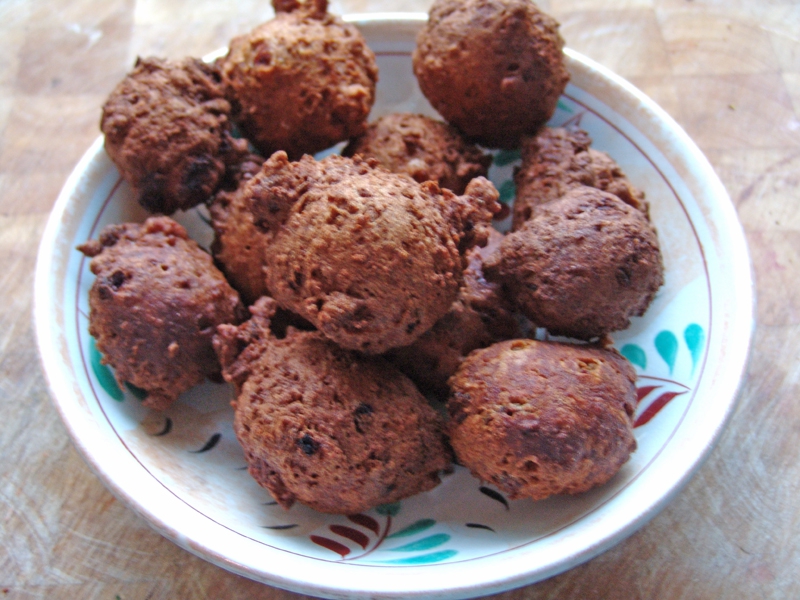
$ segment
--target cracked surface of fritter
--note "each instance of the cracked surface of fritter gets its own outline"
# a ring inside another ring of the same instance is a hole
[[[373,102],[378,74],[374,56],[357,28],[326,12],[327,3],[323,0],[308,3],[288,2],[275,3],[276,15],[247,34],[233,39],[227,56],[219,62],[234,111],[234,117],[249,140],[266,156],[283,149],[293,159],[300,158],[304,153],[313,154],[362,133]]]
[[[495,187],[483,177],[472,180],[463,196],[457,196],[431,182],[419,184],[407,176],[388,172],[373,161],[332,155],[319,162],[308,156],[297,162],[289,162],[284,152],[274,154],[247,186],[258,197],[252,201],[253,222],[271,237],[266,252],[266,283],[270,294],[285,308],[300,315],[341,346],[373,354],[411,343],[445,314],[454,301],[461,283],[465,252],[472,246],[486,242],[492,215],[499,209]]]
[[[413,68],[423,94],[448,123],[456,127],[470,139],[488,147],[515,148],[523,135],[533,134],[550,119],[569,78],[562,52],[564,43],[558,31],[558,23],[529,0],[436,0],[430,10],[428,22],[419,33],[413,57]]]
[[[210,376],[219,374],[220,366],[212,346],[212,338],[218,324],[239,322],[245,313],[238,296],[213,264],[211,257],[188,237],[184,228],[168,217],[151,217],[143,224],[126,223],[105,228],[97,240],[90,240],[78,248],[91,259],[90,268],[96,277],[89,294],[89,332],[95,339],[104,363],[113,367],[120,386],[127,382],[147,391],[144,405],[158,409],[166,408],[182,393]]]
[[[532,216],[535,206],[558,199],[573,187],[584,185],[612,193],[628,204],[640,210],[647,216],[649,209],[644,193],[633,186],[617,163],[605,153],[591,148],[592,141],[588,133],[580,129],[572,130],[561,128],[544,128],[535,136],[524,138],[521,147],[522,162],[515,174],[516,194],[513,210],[513,229],[518,229]]]
[[[234,428],[244,450],[251,475],[286,509],[296,501],[326,513],[354,514],[431,489],[439,484],[439,473],[450,468],[451,454],[444,440],[442,417],[430,407],[411,381],[379,357],[365,357],[340,348],[316,332],[301,332],[290,328],[284,339],[277,339],[269,333],[269,320],[276,306],[272,299],[262,298],[251,309],[254,318],[238,327],[221,326],[215,340],[225,378],[237,387]]]
[[[427,181],[436,181],[440,187],[448,189],[457,194],[463,193],[469,181],[478,176],[486,176],[491,162],[491,156],[482,152],[478,147],[467,142],[455,128],[435,119],[423,115],[407,113],[393,113],[384,116],[371,123],[363,135],[351,141],[342,153],[346,156],[360,155],[365,158],[375,158],[382,167],[394,172],[407,174],[420,183]]]
[[[451,380],[452,394],[448,402],[450,439],[457,459],[477,477],[494,485],[512,499],[525,498],[540,500],[555,494],[577,494],[607,482],[614,476],[637,447],[631,425],[636,400],[635,372],[631,365],[615,351],[586,345],[574,345],[532,340],[510,340],[472,353],[462,364]]]
[[[227,164],[238,160],[246,151],[246,141],[233,139],[230,134],[230,103],[226,100],[218,71],[214,67],[194,58],[173,61],[151,58],[137,59],[136,66],[112,92],[103,107],[101,129],[105,136],[105,149],[125,180],[133,187],[140,203],[151,212],[170,214],[180,209],[185,210],[209,199],[223,181]]]
[[[627,328],[631,317],[643,315],[663,281],[663,264],[656,231],[642,212],[621,201],[618,197],[593,187],[575,187],[560,199],[538,206],[532,217],[517,231],[507,235],[498,252],[483,264],[486,278],[503,284],[522,313],[538,326],[547,328],[551,334],[590,339]]]

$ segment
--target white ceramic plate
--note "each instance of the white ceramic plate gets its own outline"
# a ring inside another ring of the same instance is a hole
[[[229,386],[207,383],[186,394],[164,414],[146,411],[132,390],[120,390],[102,365],[87,330],[88,290],[92,282],[87,260],[74,247],[97,234],[105,224],[145,218],[97,140],[78,164],[57,200],[42,240],[36,274],[35,315],[39,347],[52,396],[75,443],[95,472],[120,499],[171,541],[225,568],[273,585],[316,596],[369,598],[410,597],[457,598],[496,592],[540,580],[587,560],[623,539],[659,511],[686,482],[709,453],[733,407],[748,352],[753,308],[751,272],[744,236],[726,192],[703,155],[671,118],[632,86],[586,58],[568,50],[567,61],[572,77],[551,124],[578,124],[592,135],[595,147],[608,152],[647,195],[661,241],[667,280],[647,314],[613,339],[638,370],[637,452],[609,484],[580,496],[553,498],[542,502],[511,501],[459,468],[431,492],[351,517],[322,515],[298,505],[286,512],[250,479],[232,430]],[[373,117],[395,111],[434,113],[421,94],[412,75],[410,55],[425,14],[351,15],[376,53],[381,74]],[[505,197],[513,195],[511,179],[515,153],[498,154],[491,175]],[[177,215],[201,244],[208,246],[212,233],[201,209]]]

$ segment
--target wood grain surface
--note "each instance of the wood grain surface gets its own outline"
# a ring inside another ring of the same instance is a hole
[[[800,279],[800,1],[796,0],[549,0],[539,4],[560,20],[566,44],[611,68],[650,95],[680,123],[711,160],[735,203],[749,242],[757,285],[757,318],[751,358],[734,416],[709,460],[669,506],[641,530],[598,558],[547,581],[496,596],[507,600],[522,598],[638,599],[799,598],[800,592]],[[190,554],[158,535],[108,493],[76,453],[49,398],[37,356],[31,319],[33,273],[38,243],[46,218],[67,175],[98,133],[99,106],[138,55],[202,55],[273,15],[265,0],[0,0],[0,299],[0,598],[137,599],[217,598],[286,600],[300,596],[237,577]],[[336,0],[332,12],[427,11],[429,0]]]

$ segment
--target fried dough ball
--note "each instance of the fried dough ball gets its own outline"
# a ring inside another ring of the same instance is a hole
[[[458,460],[477,477],[494,485],[512,499],[527,498],[538,500],[557,494],[577,494],[608,482],[637,448],[631,425],[636,400],[635,372],[629,363],[615,351],[584,345],[573,345],[532,340],[510,340],[471,353],[451,379],[452,394],[448,403],[450,440]]]
[[[380,165],[393,172],[407,174],[420,183],[427,181],[436,181],[440,187],[448,189],[457,194],[463,193],[469,181],[478,176],[486,176],[492,160],[491,156],[482,152],[477,146],[468,143],[455,128],[444,123],[423,115],[406,113],[393,113],[382,117],[370,124],[363,135],[351,141],[341,154],[347,156],[360,155],[365,158],[375,158]]]
[[[231,179],[231,189],[219,191],[209,206],[211,221],[215,234],[211,247],[211,251],[219,267],[233,287],[240,293],[243,302],[248,306],[267,293],[263,269],[266,244],[264,232],[255,226],[252,212],[248,211],[250,197],[245,191],[247,182],[258,174],[265,160],[258,155],[248,155],[247,160],[243,161]]]
[[[286,509],[297,501],[325,513],[354,514],[425,491],[439,485],[439,472],[450,468],[451,455],[444,438],[442,419],[407,378],[379,357],[365,358],[337,346],[316,332],[300,332],[291,328],[284,339],[277,339],[269,333],[269,319],[276,306],[272,299],[262,298],[251,309],[254,318],[240,327],[222,325],[214,341],[224,368],[223,375],[237,387],[234,429],[245,452],[250,474]]]
[[[656,232],[643,213],[620,200],[617,196],[590,187],[576,187],[560,199],[538,206],[531,219],[519,230],[506,236],[498,253],[485,262],[484,271],[488,279],[503,283],[520,310],[538,326],[547,328],[552,334],[588,339],[626,328],[630,323],[630,317],[643,315],[663,281],[663,265]]]
[[[532,216],[535,206],[558,199],[570,189],[580,185],[592,187],[614,194],[626,203],[640,210],[647,216],[649,208],[643,193],[632,185],[616,162],[605,153],[590,148],[592,141],[588,133],[582,130],[570,130],[563,128],[544,128],[535,136],[523,139],[521,148],[522,164],[515,173],[516,197],[514,202],[512,229],[518,229]]]
[[[236,162],[246,151],[246,141],[233,139],[230,134],[230,105],[226,99],[219,74],[214,67],[194,58],[173,61],[151,58],[137,59],[135,67],[112,92],[103,107],[101,129],[105,136],[105,149],[125,180],[133,187],[141,205],[151,212],[168,214],[190,208],[210,198],[221,184],[228,163]]]
[[[428,22],[419,33],[413,57],[413,68],[423,94],[448,123],[456,127],[470,139],[488,147],[515,148],[523,135],[533,134],[550,119],[569,78],[562,52],[564,43],[558,31],[558,23],[540,10],[529,0],[436,0],[430,10]]]
[[[235,191],[225,194],[219,194],[209,208],[215,235],[211,250],[223,271],[249,306],[262,296],[269,295],[265,273],[268,250],[276,232],[286,217],[289,209],[299,196],[296,186],[302,186],[306,178],[314,178],[319,174],[315,161],[309,158],[289,165],[285,152],[280,152],[261,165],[256,171],[248,176]]]
[[[373,354],[410,344],[450,309],[461,283],[464,253],[473,245],[486,243],[492,215],[499,210],[496,188],[484,178],[473,179],[463,196],[457,196],[431,182],[419,184],[407,176],[388,172],[373,161],[332,155],[318,162],[309,156],[291,164],[283,151],[273,155],[246,187],[253,196],[251,208],[255,225],[267,231],[269,239],[265,254],[267,288],[281,306],[302,316],[340,346]]]
[[[220,366],[212,345],[212,338],[218,324],[239,322],[245,313],[238,296],[213,264],[211,257],[190,239],[182,226],[168,217],[151,217],[142,224],[129,223],[110,226],[104,229],[97,240],[91,240],[77,248],[91,258],[90,267],[96,277],[89,294],[90,315],[89,330],[103,356],[102,362],[114,368],[120,386],[128,382],[148,392],[143,405],[159,410],[167,407],[182,393],[210,376],[219,374]]]
[[[501,285],[485,280],[482,269],[485,258],[498,250],[503,238],[502,234],[492,228],[486,248],[472,248],[467,255],[469,265],[464,271],[464,282],[455,301],[449,311],[411,345],[390,351],[386,356],[421,388],[444,397],[449,393],[447,381],[467,355],[473,350],[491,345],[496,342],[524,336],[526,327],[503,292]]]
[[[307,153],[312,154],[363,133],[367,117],[374,101],[378,73],[374,55],[355,26],[327,13],[327,0],[310,0],[306,2],[275,2],[276,18],[256,27],[251,33],[232,39],[228,55],[220,63],[230,98],[235,108],[235,118],[247,137],[266,156],[283,149],[293,160]]]
[[[229,170],[228,181],[229,187],[218,192],[209,208],[212,227],[215,233],[211,246],[211,251],[218,266],[234,289],[239,293],[242,300],[249,307],[260,298],[269,294],[265,280],[265,254],[272,234],[256,225],[252,209],[253,189],[246,186],[247,182],[258,174],[265,161],[259,154],[248,154],[236,169]],[[304,319],[279,307],[270,322],[273,332],[279,337],[284,337],[288,326],[303,330],[314,330],[313,326]]]

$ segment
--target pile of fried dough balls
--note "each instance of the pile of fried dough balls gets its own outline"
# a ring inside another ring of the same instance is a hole
[[[422,91],[443,120],[415,114],[392,113],[368,122],[379,76],[375,56],[356,27],[328,13],[326,0],[274,0],[275,18],[232,40],[227,55],[210,64],[197,59],[141,58],[108,98],[100,121],[107,153],[150,216],[145,222],[112,225],[78,248],[91,259],[90,332],[118,380],[144,389],[146,406],[162,411],[203,378],[221,375],[236,388],[234,427],[253,477],[286,509],[297,501],[326,513],[353,514],[431,489],[456,461],[513,499],[580,493],[610,480],[637,447],[632,431],[636,373],[610,345],[609,333],[628,327],[630,317],[644,313],[663,281],[663,263],[645,199],[608,155],[593,149],[585,131],[546,127],[568,80],[557,22],[528,0],[435,0],[413,54],[413,70]],[[522,149],[511,233],[505,236],[491,227],[499,211],[498,192],[486,177],[496,148]],[[205,203],[215,235],[209,254],[170,215]],[[344,142],[344,150],[317,161],[312,155]],[[536,329],[571,339],[560,342],[537,339]]]

